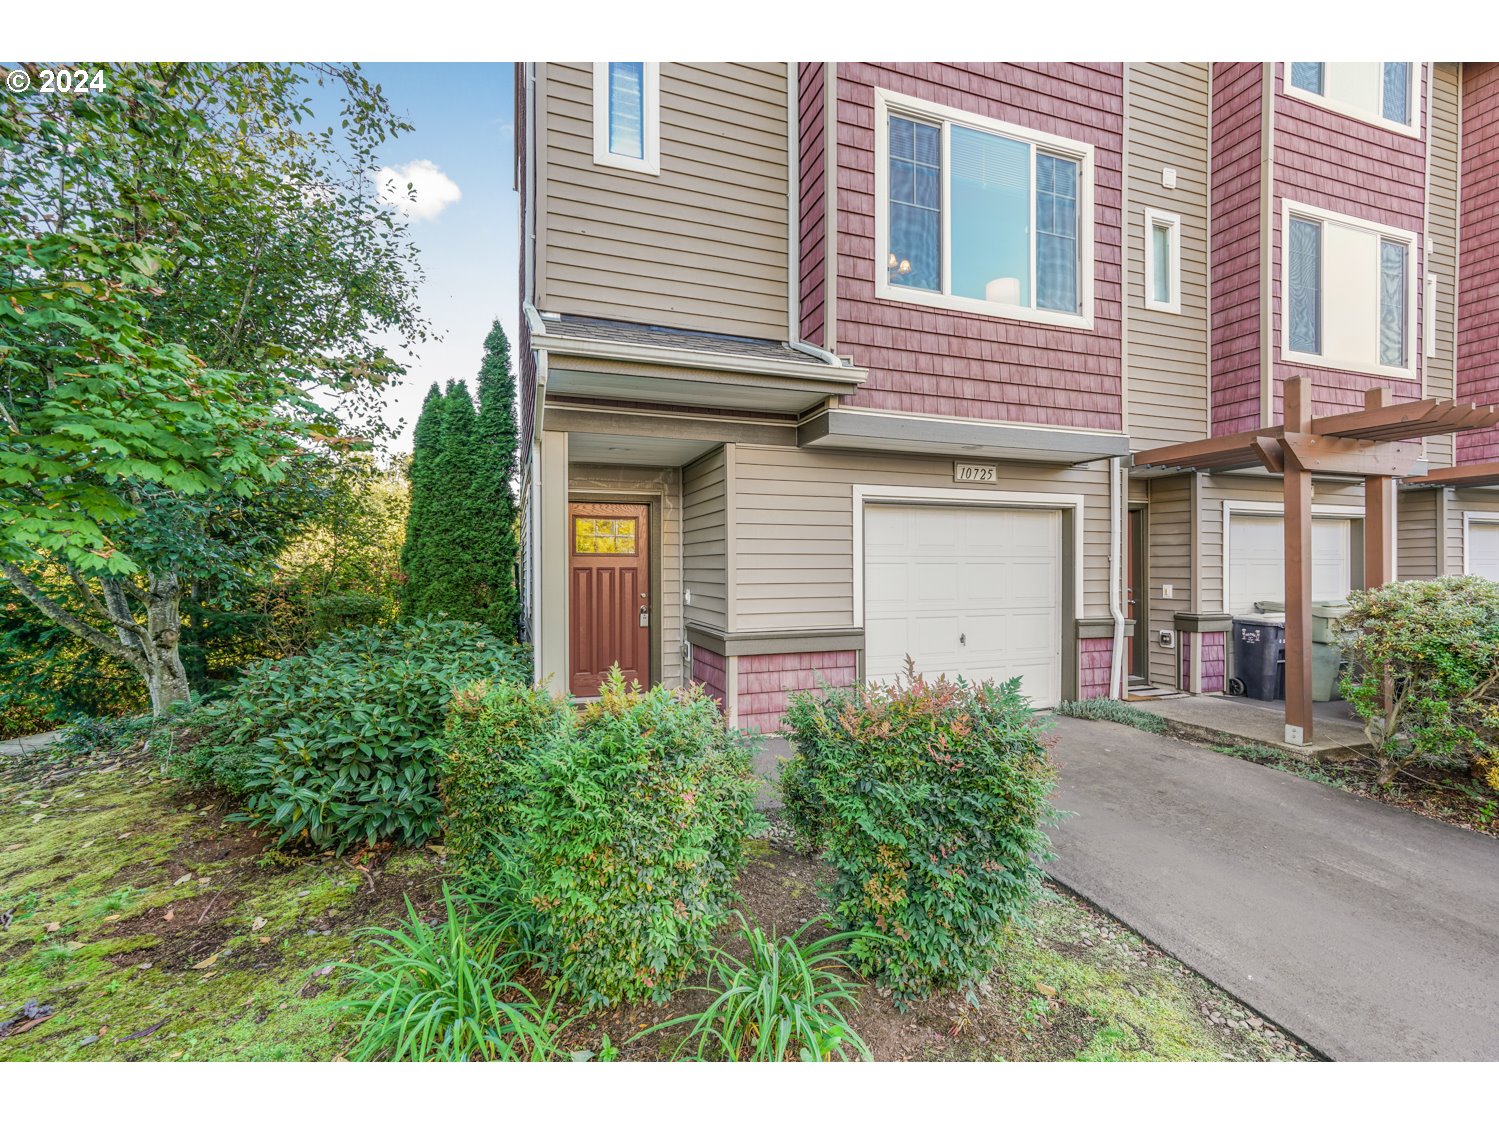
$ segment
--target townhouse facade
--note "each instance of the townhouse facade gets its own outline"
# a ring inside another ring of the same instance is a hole
[[[1037,705],[1121,692],[1130,681],[1207,694],[1225,689],[1225,640],[1232,614],[1282,592],[1280,481],[1264,470],[1214,472],[1131,469],[1139,451],[1278,423],[1285,379],[1311,373],[1321,414],[1358,408],[1365,392],[1499,402],[1499,175],[1499,66],[1443,63],[821,64],[536,63],[517,66],[517,187],[521,195],[523,597],[539,678],[586,698],[612,663],[643,682],[703,683],[737,725],[774,730],[793,690],[898,674],[908,657],[920,672],[1021,679]],[[1398,575],[1499,571],[1499,498],[1486,489],[1422,487],[1418,476],[1399,495]],[[1314,595],[1337,597],[1362,583],[1362,483],[1330,478],[1315,481]],[[1486,438],[1426,438],[1423,463],[1436,467],[1499,458]]]

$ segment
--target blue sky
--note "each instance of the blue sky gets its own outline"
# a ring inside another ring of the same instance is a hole
[[[452,197],[451,187],[435,174],[418,177],[418,200],[409,227],[427,275],[420,296],[422,310],[442,339],[421,345],[404,383],[387,392],[386,420],[405,423],[391,448],[409,450],[411,430],[430,383],[459,378],[474,382],[483,351],[483,339],[497,316],[515,348],[518,307],[517,193],[513,190],[514,95],[511,63],[365,63],[364,73],[380,84],[393,109],[415,127],[380,151],[381,164],[410,175],[410,165],[428,161],[460,194],[430,216],[421,213]],[[315,105],[320,115],[325,103],[314,86]],[[421,187],[430,184],[425,200]]]

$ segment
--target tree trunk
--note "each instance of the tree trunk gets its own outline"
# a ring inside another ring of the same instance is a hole
[[[148,641],[145,646],[145,655],[149,666],[145,675],[154,715],[160,715],[174,703],[190,701],[190,691],[187,675],[180,653],[181,624],[180,619],[180,583],[176,574],[152,574],[146,598]]]

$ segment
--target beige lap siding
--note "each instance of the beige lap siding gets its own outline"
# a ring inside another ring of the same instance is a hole
[[[692,601],[683,608],[687,620],[724,630],[728,627],[727,556],[728,552],[727,475],[727,450],[722,447],[682,469],[684,515],[683,532],[683,553],[684,585]]]
[[[1137,628],[1135,643],[1148,645],[1149,677],[1152,683],[1165,687],[1177,685],[1177,652],[1159,644],[1161,631],[1176,632],[1175,614],[1198,611],[1195,602],[1192,569],[1192,544],[1194,533],[1191,478],[1185,474],[1152,481],[1147,516],[1147,575],[1148,589],[1137,595],[1146,611]],[[1172,597],[1166,598],[1163,586],[1172,586]],[[1175,643],[1182,644],[1186,637],[1178,636]]]
[[[822,652],[740,656],[736,658],[738,684],[737,699],[737,722],[740,728],[770,734],[778,732],[791,695],[797,692],[852,685],[857,679],[857,651],[829,651]]]
[[[1073,468],[1000,462],[996,485],[954,483],[953,458],[807,450],[741,445],[734,449],[734,521],[730,556],[735,594],[735,631],[758,631],[851,627],[854,623],[854,486],[951,489],[955,502],[994,499],[999,493],[1022,493],[1041,503],[1049,493],[1083,495],[1083,604],[1075,607],[1076,616],[1097,618],[1108,614],[1108,475],[1105,461]],[[1071,621],[1064,621],[1064,653],[1073,650]]]

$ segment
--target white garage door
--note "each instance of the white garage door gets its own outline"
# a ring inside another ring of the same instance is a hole
[[[1228,608],[1231,613],[1252,612],[1255,601],[1267,600],[1284,601],[1284,529],[1281,517],[1233,513],[1230,517],[1228,560]],[[1345,599],[1351,588],[1351,521],[1339,518],[1314,518],[1312,524],[1313,600]]]
[[[1023,690],[1041,707],[1057,703],[1061,688],[1061,513],[1050,511],[905,506],[870,504],[865,511],[864,586],[867,677],[887,680],[902,671],[908,653],[921,673],[933,677],[943,672],[972,680],[1023,678]]]
[[[1468,523],[1467,558],[1467,572],[1494,580],[1499,580],[1499,523],[1475,521]]]

